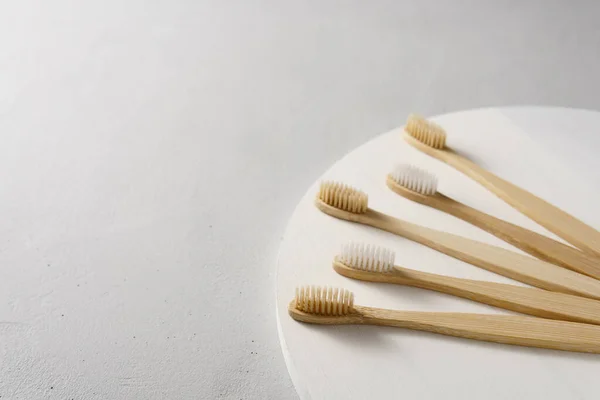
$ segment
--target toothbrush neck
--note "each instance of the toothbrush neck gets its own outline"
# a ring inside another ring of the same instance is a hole
[[[363,216],[362,222],[367,225],[395,234],[402,236],[410,240],[415,240],[421,237],[423,232],[428,231],[430,229],[391,216],[369,208]]]

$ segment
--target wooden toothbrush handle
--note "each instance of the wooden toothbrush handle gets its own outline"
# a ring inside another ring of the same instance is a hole
[[[499,274],[543,289],[600,299],[600,281],[564,268],[495,246],[479,242],[448,233],[431,229],[400,220],[370,209],[361,218],[361,222],[407,238],[461,260]]]
[[[436,194],[435,207],[466,221],[492,234],[530,254],[545,261],[600,279],[600,259],[596,257],[565,244],[552,239],[546,236],[532,231],[482,212],[441,194]]]
[[[540,317],[595,324],[600,325],[600,301],[572,295],[533,288],[493,282],[465,279],[436,274],[395,266],[392,272],[383,273],[356,269],[336,261],[333,265],[335,271],[344,276],[357,280],[405,285],[439,292],[522,313]]]
[[[396,275],[405,280],[404,284],[440,292],[509,310],[545,318],[555,319],[595,324],[600,325],[600,301],[567,294],[526,287],[500,283],[458,278],[423,272],[400,267],[396,267]]]
[[[564,211],[546,201],[523,189],[485,170],[469,160],[453,152],[447,150],[446,162],[482,185],[513,207],[558,236],[584,251],[600,257],[600,232]]]
[[[356,311],[362,315],[362,324],[392,326],[490,342],[579,352],[600,353],[600,326],[523,316],[518,316],[433,312],[418,312],[387,310],[367,307],[355,306]]]

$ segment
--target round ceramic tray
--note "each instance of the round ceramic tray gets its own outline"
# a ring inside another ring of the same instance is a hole
[[[598,399],[600,395],[597,376],[600,371],[600,356],[495,344],[393,328],[364,326],[318,326],[299,323],[288,317],[287,308],[297,285],[311,284],[344,287],[354,292],[356,304],[395,309],[489,313],[510,313],[504,310],[421,289],[356,281],[336,275],[330,262],[345,242],[356,241],[388,247],[396,252],[396,264],[420,270],[466,278],[521,284],[452,258],[402,238],[370,228],[335,219],[319,212],[312,204],[319,182],[327,179],[347,183],[368,193],[370,207],[415,223],[519,251],[502,241],[462,221],[394,194],[385,185],[386,174],[398,163],[412,163],[437,175],[441,192],[493,215],[556,238],[459,172],[444,164],[417,151],[404,142],[399,128],[380,136],[356,149],[336,163],[311,186],[296,208],[285,233],[278,260],[277,291],[277,313],[281,345],[291,377],[302,399],[518,399]],[[432,118],[448,131],[448,144],[487,169],[533,192],[596,227],[600,226],[599,197],[595,179],[594,133],[600,131],[600,113],[577,110],[535,107],[473,110]]]

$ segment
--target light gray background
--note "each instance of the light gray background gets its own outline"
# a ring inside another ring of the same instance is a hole
[[[0,397],[11,399],[296,399],[281,353],[274,319],[274,268],[281,234],[298,199],[327,166],[364,141],[403,123],[410,110],[427,115],[489,105],[540,104],[600,109],[598,70],[600,58],[600,3],[593,1],[182,1],[24,1],[0,2],[0,296]]]

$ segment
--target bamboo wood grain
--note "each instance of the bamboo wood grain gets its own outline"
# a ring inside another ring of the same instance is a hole
[[[522,313],[545,318],[586,323],[600,325],[600,301],[562,293],[552,292],[536,288],[524,287],[507,284],[458,278],[424,272],[398,266],[392,272],[377,272],[361,270],[347,266],[336,259],[333,263],[334,270],[343,276],[364,281],[404,285],[435,291]]]
[[[437,149],[428,146],[415,139],[405,132],[404,137],[409,144],[421,151],[453,167],[478,182],[514,208],[565,240],[584,251],[600,257],[600,232],[555,206],[525,190],[487,171],[449,148]]]
[[[536,257],[548,262],[576,271],[600,280],[600,259],[594,256],[540,234],[482,212],[457,201],[438,192],[433,195],[425,195],[410,190],[395,182],[392,178],[388,176],[387,185],[392,191],[406,198],[450,214],[474,225],[486,231]]]
[[[296,310],[295,301],[292,301],[288,308],[289,315],[296,320],[303,322],[317,324],[337,325],[348,324],[389,326],[429,332],[477,340],[507,344],[578,352],[595,353],[600,353],[600,326],[570,322],[545,319],[535,317],[458,313],[401,311],[374,308],[354,305],[350,314],[342,316],[325,316],[312,314]]]
[[[331,206],[316,198],[315,204],[321,211],[331,216],[373,227],[398,235],[419,243],[453,257],[496,273],[539,288],[591,298],[600,299],[600,281],[579,273],[524,255],[519,254],[502,248],[468,239],[460,236],[427,228],[398,219],[368,208],[366,212],[361,214],[348,212]]]

